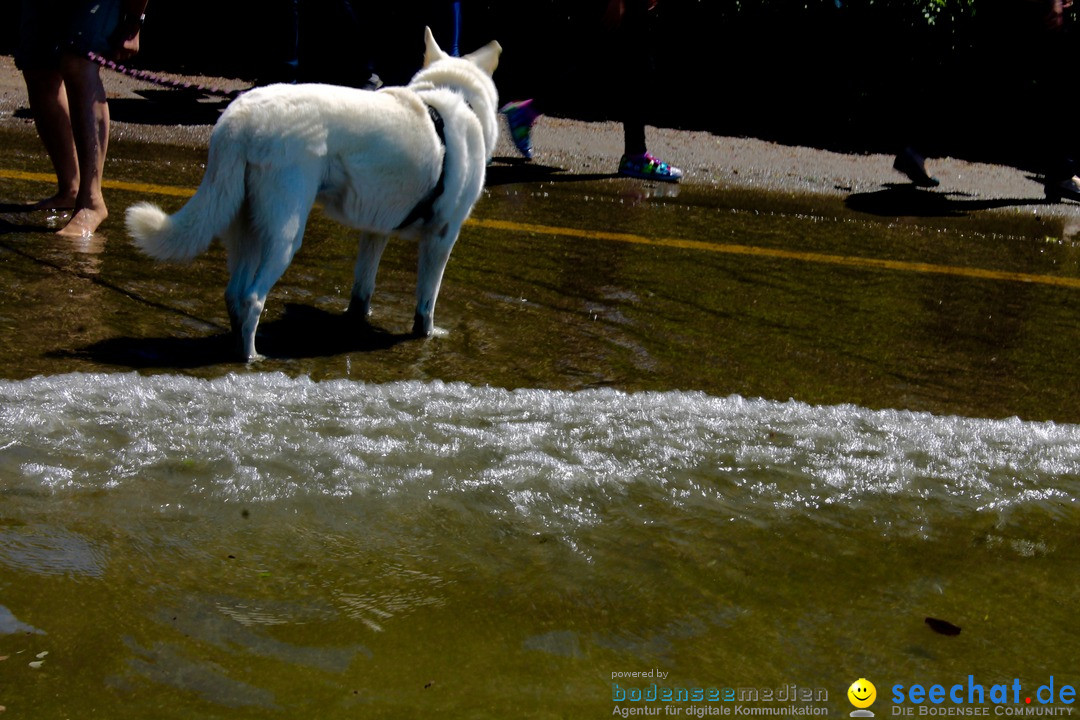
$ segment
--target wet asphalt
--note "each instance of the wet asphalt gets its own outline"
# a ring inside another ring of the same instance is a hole
[[[439,336],[421,341],[409,337],[415,256],[405,244],[392,244],[381,267],[371,330],[359,333],[344,323],[355,241],[351,234],[316,213],[298,257],[270,296],[258,343],[266,360],[251,367],[232,361],[223,301],[224,257],[218,246],[188,267],[154,263],[134,250],[120,223],[124,206],[148,198],[174,210],[201,179],[207,132],[223,100],[114,88],[114,133],[106,174],[111,215],[97,237],[73,244],[50,233],[62,218],[21,211],[19,205],[48,193],[50,170],[24,111],[14,110],[0,121],[0,267],[8,292],[0,303],[0,373],[10,379],[74,371],[182,372],[204,376],[261,371],[378,382],[415,377],[509,387],[669,389],[978,416],[1080,422],[1075,352],[1080,301],[1080,263],[1073,206],[1045,203],[1037,179],[1022,170],[943,160],[932,166],[945,180],[938,192],[917,191],[881,169],[883,159],[653,128],[650,137],[687,171],[687,182],[672,186],[613,177],[618,126],[549,118],[537,126],[537,160],[525,164],[503,139],[483,195],[451,258],[435,318]]]

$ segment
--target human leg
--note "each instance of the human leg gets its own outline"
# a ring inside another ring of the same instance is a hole
[[[937,178],[928,174],[925,166],[926,158],[915,146],[909,144],[904,146],[894,159],[893,168],[908,177],[915,186],[928,188],[940,186],[940,182]]]
[[[69,236],[92,235],[108,215],[102,192],[102,180],[109,136],[109,110],[98,66],[86,58],[66,53],[61,60],[60,71],[67,94],[71,128],[78,164],[79,183],[72,217],[59,234]]]
[[[60,71],[46,68],[27,68],[23,73],[35,126],[57,175],[58,187],[56,194],[35,204],[34,209],[74,209],[79,187],[79,168],[75,144],[72,136],[71,121],[66,90]]]
[[[1038,66],[1031,71],[1037,75],[1037,105],[1042,111],[1041,117],[1053,117],[1061,112],[1063,95],[1073,82],[1071,70],[1073,66],[1074,37],[1066,32],[1065,15],[1068,5],[1051,0],[1032,7],[1042,11],[1042,17],[1035,18],[1037,30],[1033,33],[1038,50],[1031,55],[1038,59]],[[1033,142],[1033,153],[1043,167],[1045,196],[1049,202],[1059,202],[1064,198],[1080,203],[1080,149],[1068,123],[1040,123],[1046,131],[1037,135]]]
[[[661,160],[647,151],[644,115],[636,108],[624,109],[623,129],[624,133],[624,153],[620,160],[618,171],[620,175],[642,179],[666,182],[678,182],[683,174],[681,170]]]
[[[614,62],[618,64],[616,75],[619,80],[617,101],[624,131],[624,153],[620,160],[618,171],[620,175],[644,179],[678,183],[683,174],[681,170],[658,159],[647,151],[646,136],[646,115],[651,109],[651,92],[642,93],[642,87],[651,88],[656,84],[656,70],[651,48],[655,41],[651,20],[651,3],[647,0],[625,0],[623,17],[615,40]]]

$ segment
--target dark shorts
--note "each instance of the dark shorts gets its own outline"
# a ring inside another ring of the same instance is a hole
[[[21,4],[20,35],[15,57],[17,67],[23,70],[57,67],[62,53],[72,53],[83,56],[90,52],[108,55],[112,49],[110,39],[119,24],[121,12],[121,0],[23,0]]]

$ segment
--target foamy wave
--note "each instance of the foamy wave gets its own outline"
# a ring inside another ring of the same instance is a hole
[[[1042,503],[1058,511],[1071,506],[1080,474],[1080,426],[950,417],[900,411],[873,411],[853,406],[822,407],[683,392],[655,392],[512,390],[437,382],[407,382],[373,385],[343,380],[319,382],[277,374],[232,375],[210,380],[168,375],[74,374],[0,383],[0,430],[6,439],[0,451],[0,478],[41,490],[165,483],[199,495],[253,503],[309,495],[368,496],[494,493],[519,511],[538,510],[588,524],[600,505],[640,500],[740,514],[851,505],[898,498],[946,503],[955,511],[999,509],[1020,503]]]

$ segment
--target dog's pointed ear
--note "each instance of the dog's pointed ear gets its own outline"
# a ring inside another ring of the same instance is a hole
[[[493,74],[497,66],[502,49],[501,45],[496,41],[492,41],[483,47],[465,56],[469,60],[483,70],[489,75]]]
[[[425,27],[425,45],[424,68],[439,60],[446,58],[448,56],[441,49],[436,42],[430,27]]]

